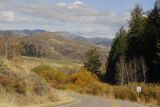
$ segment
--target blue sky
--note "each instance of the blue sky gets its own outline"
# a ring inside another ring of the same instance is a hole
[[[155,0],[0,0],[0,29],[4,30],[11,29],[42,29],[50,31],[66,31],[83,35],[87,37],[103,37],[114,38],[115,34],[121,25],[122,26],[126,26],[129,19],[129,15],[130,11],[134,8],[134,5],[138,3],[143,7],[144,11],[150,10],[153,7]]]
[[[106,10],[110,9],[111,10],[120,11],[124,11],[129,10],[134,7],[135,3],[136,5],[137,3],[142,5],[145,10],[151,9],[153,7],[155,0],[80,0],[83,2],[90,5],[91,6],[98,9]],[[68,3],[76,1],[74,0],[45,0],[51,3],[65,2]]]
[[[100,2],[97,0],[87,0],[84,2],[89,3],[93,6],[99,9],[112,10],[116,11],[121,12],[127,11],[133,8],[136,3],[137,5],[137,3],[141,5],[141,7],[142,5],[144,9],[147,10],[152,8],[155,0],[99,0],[102,2]]]

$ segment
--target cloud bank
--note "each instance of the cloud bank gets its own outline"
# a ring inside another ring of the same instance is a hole
[[[47,30],[55,31],[58,30],[65,30],[70,32],[79,33],[83,35],[90,36],[106,36],[113,37],[113,36],[115,32],[121,25],[125,25],[127,20],[129,19],[129,13],[119,14],[113,11],[107,11],[99,10],[93,7],[90,7],[89,4],[85,4],[84,2],[80,1],[68,2],[70,3],[62,2],[55,2],[57,3],[49,2],[45,2],[45,0],[41,0],[41,2],[38,0],[21,0],[21,2],[16,0],[1,0],[0,3],[0,28],[3,29],[3,24],[6,27],[11,25],[12,27],[25,29],[26,27],[39,28],[39,26]]]

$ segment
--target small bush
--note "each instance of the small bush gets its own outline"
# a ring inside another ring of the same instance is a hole
[[[48,65],[40,65],[35,67],[31,70],[35,72],[40,72],[47,71],[53,69]]]
[[[74,83],[76,85],[82,86],[86,86],[87,83],[88,85],[93,82],[96,81],[98,81],[97,77],[95,77],[97,76],[93,74],[86,70],[83,69],[79,72],[68,75],[67,80],[67,82]]]
[[[48,81],[55,81],[59,83],[63,83],[65,80],[65,74],[64,73],[52,70],[44,72],[42,72],[38,73]]]
[[[15,84],[15,91],[20,94],[25,94],[26,92],[26,87],[25,86],[21,84],[17,84],[16,86]]]
[[[61,82],[59,83],[64,83],[66,79],[65,77],[66,77],[64,73],[56,71],[54,73],[56,81]]]
[[[51,86],[54,86],[58,88],[59,86],[59,84],[61,84],[65,83],[66,79],[66,75],[63,73],[51,68],[50,66],[46,65],[40,65],[36,67],[31,70],[37,73],[51,84],[53,85]]]

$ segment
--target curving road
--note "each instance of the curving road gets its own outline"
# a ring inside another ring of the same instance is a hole
[[[69,95],[77,99],[78,101],[74,103],[61,106],[57,106],[60,107],[148,107],[150,106],[146,106],[138,104],[125,101],[111,100],[109,100],[102,98],[95,97],[91,96],[87,96],[74,93],[70,93]]]

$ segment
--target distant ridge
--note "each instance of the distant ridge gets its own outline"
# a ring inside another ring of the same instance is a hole
[[[95,38],[87,38],[81,35],[67,32],[63,31],[58,31],[60,32],[51,32],[49,33],[54,33],[59,36],[69,39],[71,39],[81,41],[86,42],[90,44],[103,46],[108,47],[110,47],[112,43],[112,39],[106,38],[97,37]],[[15,36],[19,36],[17,35],[22,36],[33,36],[38,33],[41,33],[48,32],[50,31],[40,30],[41,29],[31,30],[26,29],[22,30],[0,30],[0,36],[3,35],[8,36],[10,35]]]
[[[54,32],[57,34],[61,36],[66,38],[73,39],[86,42],[96,45],[102,45],[100,46],[110,47],[112,43],[112,39],[106,38],[102,37],[104,38],[100,37],[92,38],[87,38],[83,36],[80,35],[67,32],[63,32],[61,31],[59,32]]]
[[[34,30],[31,30],[25,29],[23,30],[0,30],[0,34],[12,34],[12,36],[15,35],[27,36],[31,36],[36,33],[39,33],[46,32],[48,31],[38,29]]]
[[[18,30],[18,31],[23,33],[27,35],[33,35],[35,33],[39,33],[46,32],[48,31],[38,29],[36,30],[30,30],[24,29],[26,30]]]

